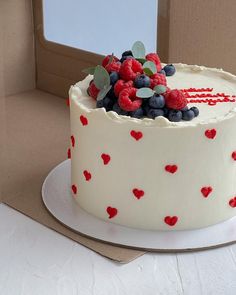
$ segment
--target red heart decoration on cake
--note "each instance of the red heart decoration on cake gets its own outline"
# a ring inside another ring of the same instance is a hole
[[[177,223],[178,219],[178,217],[176,216],[166,216],[164,219],[165,223],[169,225],[169,226],[173,226]]]
[[[76,194],[77,193],[77,189],[76,185],[73,184],[71,187],[73,193]]]
[[[88,125],[88,120],[85,116],[81,115],[80,118],[80,120],[83,126]]]
[[[165,168],[166,171],[173,174],[177,171],[178,167],[177,165],[166,165]]]
[[[216,133],[216,129],[209,129],[205,131],[205,136],[210,139],[214,139],[216,135],[217,131]]]
[[[71,144],[73,148],[75,145],[75,139],[73,135],[71,137]]]
[[[91,179],[91,173],[86,170],[83,172],[83,173],[87,182],[88,181]]]
[[[69,108],[70,104],[70,99],[68,97],[66,100],[66,104]]]
[[[231,156],[232,156],[233,160],[236,161],[236,151],[234,151]]]
[[[233,198],[229,201],[229,205],[234,208],[236,207],[236,197]]]
[[[133,193],[136,198],[139,199],[144,196],[144,191],[142,190],[140,190],[136,188],[134,190],[133,188]]]
[[[109,162],[111,158],[110,159],[110,155],[106,154],[103,153],[101,156],[101,157],[103,161],[104,165],[107,165]]]
[[[143,135],[142,132],[138,131],[132,130],[130,133],[133,138],[137,141],[141,139]]]
[[[118,210],[116,208],[108,206],[106,211],[107,211],[108,214],[110,219],[116,216],[118,212]]]
[[[71,157],[71,149],[69,148],[68,147],[67,154],[68,159],[72,158]]]
[[[212,191],[213,190],[212,187],[202,187],[201,190],[202,195],[206,198],[207,198]]]

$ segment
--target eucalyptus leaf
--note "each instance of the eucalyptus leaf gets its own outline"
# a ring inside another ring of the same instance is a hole
[[[135,58],[142,64],[144,64],[147,60],[144,58]]]
[[[149,69],[152,73],[153,74],[157,73],[157,68],[155,63],[151,61],[147,61],[143,64],[143,68],[145,69]]]
[[[95,67],[88,67],[90,68],[83,69],[82,72],[88,74],[94,75],[95,69]]]
[[[101,90],[108,87],[110,84],[110,77],[106,69],[103,67],[99,65],[97,66],[96,66],[94,74],[94,83],[97,88]]]
[[[136,93],[136,96],[140,98],[148,98],[152,96],[153,96],[154,92],[151,88],[144,87],[139,89],[138,89]]]
[[[165,93],[167,89],[166,86],[162,85],[156,85],[153,90],[156,92],[154,93],[161,94]]]
[[[141,59],[145,59],[145,48],[144,44],[141,41],[137,41],[133,44],[132,49],[132,53],[134,57],[134,58]]]
[[[97,97],[97,101],[102,100],[110,90],[112,87],[111,85],[107,87],[100,90]]]
[[[153,74],[153,72],[148,68],[143,68],[144,73],[149,76],[152,76]]]

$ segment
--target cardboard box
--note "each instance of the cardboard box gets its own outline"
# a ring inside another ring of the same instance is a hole
[[[129,262],[145,252],[104,244],[77,234],[62,225],[53,218],[44,207],[41,198],[41,188],[43,181],[50,170],[59,163],[66,159],[66,153],[69,142],[69,111],[63,98],[67,98],[69,86],[84,77],[80,69],[100,63],[102,56],[45,40],[43,32],[42,0],[9,0],[0,2],[0,133],[0,201],[21,212],[52,229],[78,242],[102,255],[120,262]],[[233,0],[222,2],[215,0],[208,1],[186,0],[181,1],[173,0],[159,0],[158,33],[158,45],[160,54],[164,62],[181,62],[201,64],[217,67],[222,67],[227,70],[235,72],[236,61],[233,57],[236,47],[234,14],[236,15],[236,6]],[[227,54],[223,53],[227,47]],[[219,15],[225,16],[220,19]]]

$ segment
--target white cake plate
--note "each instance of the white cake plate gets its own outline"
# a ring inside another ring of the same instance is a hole
[[[104,221],[93,216],[81,209],[71,195],[70,184],[70,160],[66,160],[54,168],[49,174],[45,180],[42,187],[42,195],[43,201],[50,213],[60,222],[71,229],[81,234],[97,240],[112,244],[141,250],[169,252],[199,250],[222,246],[236,242],[236,217],[224,222],[203,229],[179,231],[154,231],[140,230],[118,225]]]

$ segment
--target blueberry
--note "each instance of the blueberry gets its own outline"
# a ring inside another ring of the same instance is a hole
[[[190,110],[191,110],[195,113],[194,114],[196,118],[199,114],[199,109],[196,107],[191,107]]]
[[[107,96],[104,98],[103,99],[103,105],[106,110],[107,111],[111,111],[113,109],[114,101],[114,100]]]
[[[147,115],[149,110],[150,110],[150,105],[149,107],[148,101],[144,101],[142,105],[142,110],[143,108],[144,115]]]
[[[133,56],[132,51],[130,50],[128,50],[122,53],[122,57],[127,56]]]
[[[163,109],[162,107],[164,114],[164,116],[168,117],[168,112],[169,114],[170,109],[166,107],[164,107]]]
[[[163,69],[158,73],[165,75],[166,77],[166,73],[164,69]]]
[[[98,108],[102,108],[103,106],[103,98],[102,100],[98,100],[96,103],[96,107]]]
[[[148,117],[154,119],[156,117],[160,116],[164,116],[164,111],[161,109],[156,109],[150,108],[147,114]]]
[[[110,84],[113,85],[119,80],[119,74],[116,72],[111,72],[110,75]]]
[[[165,70],[166,76],[173,76],[175,74],[176,70],[173,64],[169,64],[167,65],[163,68],[164,72]]]
[[[114,92],[114,87],[112,87],[109,91],[106,96],[110,98],[114,101],[118,100],[117,99],[117,98]]]
[[[154,94],[149,100],[148,102],[150,107],[153,108],[163,108],[165,105],[165,98],[161,95]]]
[[[127,59],[134,59],[134,57],[130,55],[126,56],[123,56],[120,60],[121,64],[122,63]]]
[[[182,112],[177,110],[170,110],[168,113],[168,117],[169,121],[173,122],[177,122],[181,121],[182,117]]]
[[[150,78],[147,76],[143,74],[136,76],[135,80],[134,81],[134,85],[136,88],[149,87],[150,85]]]
[[[129,113],[130,116],[136,118],[142,118],[144,116],[144,112],[142,108],[140,108],[136,110]]]
[[[192,120],[195,116],[194,112],[191,110],[186,110],[188,111],[183,111],[182,114],[182,119],[186,121],[188,121]]]
[[[186,106],[182,109],[181,110],[181,111],[185,111],[189,110],[188,106]]]
[[[121,109],[119,105],[117,104],[119,103],[115,103],[113,106],[113,111],[120,115],[128,115],[128,112]]]

